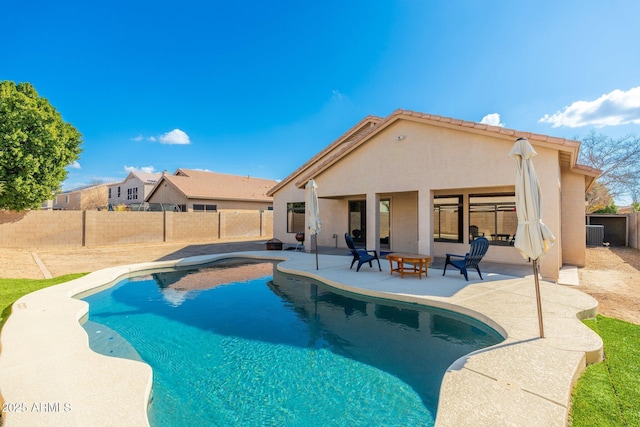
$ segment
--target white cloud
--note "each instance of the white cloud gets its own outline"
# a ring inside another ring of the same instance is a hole
[[[332,99],[338,101],[342,101],[345,99],[345,95],[343,94],[338,90],[332,90]]]
[[[494,126],[504,127],[506,125],[505,124],[501,122],[500,114],[496,113],[490,113],[492,114],[488,114],[483,117],[480,123],[489,125]]]
[[[149,141],[153,142],[157,141],[156,137],[152,136],[151,136],[147,138]]]
[[[155,172],[155,168],[152,166],[137,167],[133,166],[128,166],[124,165],[124,170],[128,172],[136,172],[151,173]]]
[[[553,128],[564,126],[572,128],[591,125],[597,127],[622,125],[627,124],[640,124],[640,85],[627,91],[623,91],[617,89],[592,101],[577,101],[552,115],[547,114],[538,121],[541,123],[551,123]]]
[[[175,129],[162,135],[159,138],[160,143],[165,144],[177,144],[181,145],[190,144],[190,139],[188,135],[183,131],[179,129]]]
[[[139,135],[133,138],[130,139],[133,141],[134,141],[138,142],[143,140],[145,138],[141,135]]]
[[[69,168],[76,169],[81,169],[81,166],[79,162],[75,161],[69,165],[68,166]]]

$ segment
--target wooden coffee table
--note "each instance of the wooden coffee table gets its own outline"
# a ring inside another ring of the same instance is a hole
[[[421,280],[422,272],[428,277],[428,268],[429,264],[433,259],[427,255],[411,253],[391,253],[386,256],[390,263],[390,272],[391,276],[395,272],[399,272],[402,279],[405,274],[417,274]],[[405,264],[411,264],[411,266],[405,266]],[[394,269],[394,261],[396,265]]]

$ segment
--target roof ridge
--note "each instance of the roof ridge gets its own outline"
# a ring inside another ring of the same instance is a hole
[[[323,158],[327,156],[333,151],[349,140],[350,137],[355,136],[359,136],[354,140],[360,140],[373,131],[385,118],[373,115],[368,115],[342,134],[331,143],[304,163],[282,180],[267,193],[267,195],[271,195],[296,177],[302,174],[303,171],[310,168],[314,163],[319,164],[323,164],[327,161],[320,163]],[[363,131],[362,134],[358,135],[358,131]],[[369,129],[364,128],[368,123]]]

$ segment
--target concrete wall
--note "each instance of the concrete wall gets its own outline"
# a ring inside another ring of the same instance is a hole
[[[83,233],[83,211],[30,211],[16,212],[0,210],[0,246],[10,248],[56,246],[65,247],[82,245]]]
[[[61,247],[88,246],[108,246],[126,244],[162,242],[208,242],[222,239],[245,238],[261,238],[270,239],[273,235],[273,211],[228,210],[211,213],[142,212],[76,211],[26,211],[22,212],[0,211],[0,247],[8,248]]]
[[[85,239],[84,246],[94,247],[96,246],[141,243],[153,243],[165,241],[163,227],[163,212],[135,212],[129,211],[121,212],[99,211],[85,211]]]

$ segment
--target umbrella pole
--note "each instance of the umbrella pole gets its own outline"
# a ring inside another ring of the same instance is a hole
[[[537,304],[538,318],[539,324],[540,338],[544,338],[543,320],[542,316],[541,301],[540,289],[539,285],[538,268],[537,259],[533,260],[533,264],[535,284],[536,296]]]
[[[314,237],[315,250],[316,264],[316,270],[318,270],[318,252],[317,239],[317,235],[313,235]]]

